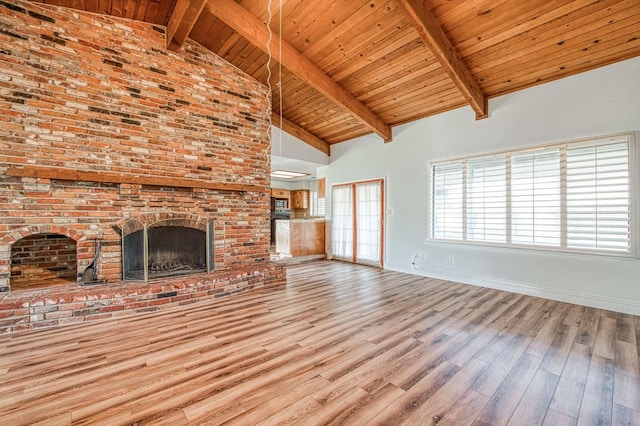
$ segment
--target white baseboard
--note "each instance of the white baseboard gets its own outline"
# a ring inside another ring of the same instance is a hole
[[[417,270],[410,268],[398,268],[387,265],[385,268],[390,270],[466,284],[484,287],[554,300],[569,303],[635,315],[640,315],[640,301],[629,300],[576,292],[538,287],[532,285],[466,274],[455,273],[450,271],[445,271],[422,267]]]

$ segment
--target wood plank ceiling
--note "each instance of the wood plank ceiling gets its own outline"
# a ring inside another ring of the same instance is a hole
[[[486,99],[498,96],[640,55],[640,1],[636,0],[299,0],[271,0],[271,20],[267,0],[36,0],[40,2],[153,23],[167,27],[169,49],[179,50],[187,35],[266,85],[268,77],[266,45],[270,35],[266,24],[270,19],[272,60],[270,65],[274,124],[328,154],[330,145],[375,132],[385,140],[391,140],[391,127],[467,105],[474,109],[477,118],[487,117]]]

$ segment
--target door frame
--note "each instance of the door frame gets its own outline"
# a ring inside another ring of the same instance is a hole
[[[385,249],[385,196],[386,198],[385,190],[386,178],[378,178],[359,181],[331,184],[332,190],[331,196],[332,216],[333,214],[333,188],[338,187],[351,187],[352,203],[352,221],[353,231],[352,239],[353,243],[352,254],[352,258],[350,259],[339,258],[342,260],[348,261],[359,264],[372,265],[372,264],[360,262],[357,261],[357,224],[358,220],[356,212],[357,208],[356,187],[360,184],[364,184],[376,182],[380,182],[380,254],[379,265],[373,265],[375,266],[384,267]],[[333,231],[330,236],[333,240]]]

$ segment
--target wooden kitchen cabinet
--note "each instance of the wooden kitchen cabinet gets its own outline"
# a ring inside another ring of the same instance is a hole
[[[285,189],[274,188],[273,187],[271,192],[272,192],[271,196],[275,198],[288,199],[290,198],[290,191]]]
[[[309,190],[295,190],[291,192],[291,201],[293,209],[309,209]]]
[[[282,254],[290,255],[294,257],[301,256],[321,254],[325,254],[325,221],[319,220],[309,220],[296,219],[292,220],[276,220],[276,245],[275,249],[277,253]]]

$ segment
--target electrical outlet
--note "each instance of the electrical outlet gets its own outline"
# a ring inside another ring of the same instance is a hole
[[[424,261],[426,260],[426,254],[423,252],[417,252],[416,257],[417,255],[417,260]]]
[[[445,263],[448,267],[453,268],[455,264],[454,259],[452,256],[447,256],[444,261],[445,261]]]

